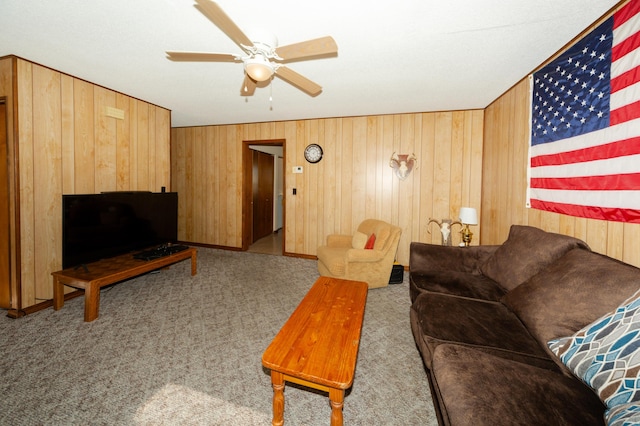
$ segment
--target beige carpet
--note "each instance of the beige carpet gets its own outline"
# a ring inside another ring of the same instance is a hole
[[[261,364],[262,353],[318,276],[316,261],[288,257],[200,248],[198,252],[198,275],[191,278],[189,261],[182,262],[158,273],[153,273],[104,289],[101,294],[100,315],[95,322],[83,323],[83,298],[68,300],[60,312],[48,309],[17,320],[0,317],[0,425],[270,425],[272,413],[270,377]],[[427,379],[410,331],[407,273],[404,283],[369,291],[355,381],[345,398],[344,415],[345,425],[436,425]],[[287,384],[285,391],[285,425],[329,425],[330,409],[326,394]]]

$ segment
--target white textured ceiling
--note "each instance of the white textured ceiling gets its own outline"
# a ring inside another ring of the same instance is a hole
[[[615,0],[395,0],[391,2],[373,2],[369,0],[218,0],[219,4],[247,35],[266,31],[276,35],[280,46],[329,35],[335,39],[339,50],[337,57],[289,63],[289,67],[324,87],[318,97],[311,97],[276,77],[270,87],[258,88],[254,96],[246,98],[239,95],[244,72],[240,63],[180,63],[166,60],[165,50],[205,51],[221,53],[242,53],[234,43],[195,8],[191,0],[0,0],[0,56],[12,54],[172,110],[172,126],[187,126],[289,120],[312,118],[484,108],[615,5]]]

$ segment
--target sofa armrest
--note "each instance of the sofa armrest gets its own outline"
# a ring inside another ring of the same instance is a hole
[[[434,271],[455,271],[472,273],[478,271],[480,267],[497,249],[500,245],[487,245],[463,247],[438,245],[416,242],[412,242],[410,246],[410,253],[409,268],[410,272],[419,274]]]
[[[352,242],[353,236],[349,235],[337,234],[331,234],[327,236],[327,247],[352,247]]]
[[[377,262],[383,259],[384,255],[383,251],[371,249],[351,249],[347,251],[347,262]]]

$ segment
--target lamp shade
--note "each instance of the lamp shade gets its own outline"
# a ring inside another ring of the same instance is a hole
[[[258,54],[253,58],[246,60],[245,65],[245,69],[248,75],[254,80],[260,82],[268,80],[273,75],[274,71],[273,67],[269,61],[263,56]]]
[[[477,212],[475,208],[465,207],[460,208],[459,218],[461,223],[471,225],[477,225],[478,222],[477,217]]]

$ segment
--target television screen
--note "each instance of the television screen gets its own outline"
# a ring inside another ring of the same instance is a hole
[[[63,195],[63,265],[64,269],[139,250],[177,241],[177,216],[178,202],[177,193],[127,192],[110,192],[97,194]]]

